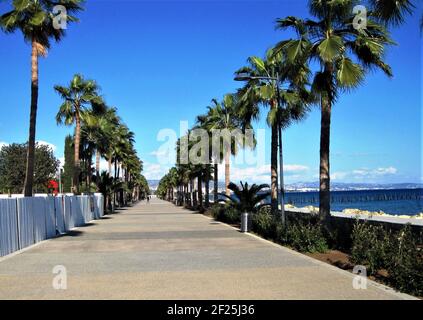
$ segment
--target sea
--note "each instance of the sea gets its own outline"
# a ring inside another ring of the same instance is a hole
[[[414,189],[391,189],[385,190],[381,189],[373,190],[334,191],[331,191],[331,211],[341,211],[345,209],[357,209],[375,212],[383,211],[385,213],[395,215],[415,215],[423,212],[423,188],[418,188]],[[319,192],[285,192],[285,203],[294,205],[299,208],[309,206],[319,206]]]

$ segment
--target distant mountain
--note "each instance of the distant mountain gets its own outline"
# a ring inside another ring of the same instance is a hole
[[[410,189],[423,188],[423,184],[415,183],[403,183],[385,184],[363,183],[345,183],[331,182],[331,190],[334,191],[366,190],[389,189]],[[287,184],[285,187],[286,191],[319,191],[319,182],[299,182],[297,183]],[[160,180],[148,180],[149,185],[151,189],[156,190]],[[219,181],[219,190],[224,190],[225,186],[223,181]],[[211,180],[210,184],[211,190],[213,187],[213,183]]]
[[[147,180],[147,181],[149,185],[150,189],[155,190],[156,190],[159,184],[160,180]]]
[[[365,183],[345,183],[331,182],[331,190],[334,191],[364,190],[391,189],[410,189],[423,188],[423,184],[413,183],[395,183],[387,184]],[[286,187],[287,191],[315,191],[319,190],[319,182],[307,182],[301,183],[297,183],[289,184]]]

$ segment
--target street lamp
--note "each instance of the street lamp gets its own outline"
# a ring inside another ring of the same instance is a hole
[[[282,140],[282,133],[281,135],[282,128],[278,122],[279,142],[279,150],[280,166],[279,170],[280,182],[280,196],[278,192],[279,205],[281,206],[281,215],[282,221],[285,225],[285,220],[284,197],[284,187],[283,164]],[[237,81],[263,80],[268,81],[276,81],[277,105],[279,111],[280,105],[280,100],[281,100],[279,84],[281,80],[278,74],[277,77],[256,76],[252,76],[246,73],[240,73],[235,76],[234,80]]]

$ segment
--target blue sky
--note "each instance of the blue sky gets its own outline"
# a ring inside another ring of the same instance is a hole
[[[40,60],[40,86],[37,139],[54,145],[56,155],[62,158],[64,138],[73,128],[57,127],[54,119],[61,101],[52,89],[55,84],[67,84],[75,72],[98,81],[108,104],[117,107],[122,118],[136,135],[136,147],[145,164],[145,176],[160,179],[168,167],[158,164],[155,153],[163,142],[156,141],[159,130],[169,128],[179,132],[179,122],[186,119],[192,125],[196,115],[204,112],[211,99],[234,91],[240,84],[233,80],[233,73],[246,62],[247,57],[253,55],[263,56],[266,49],[291,35],[287,32],[274,31],[275,18],[291,15],[307,17],[306,1],[292,0],[266,1],[89,1],[78,23],[70,26],[66,38],[59,44],[53,44],[47,58]],[[408,18],[405,25],[393,31],[393,37],[399,45],[388,49],[386,60],[393,67],[395,78],[389,79],[379,72],[368,75],[364,85],[354,92],[342,95],[333,110],[331,150],[332,179],[339,182],[421,182],[421,168],[421,51],[422,44],[418,28],[419,14]],[[23,142],[27,139],[30,93],[30,49],[19,33],[8,35],[0,33],[0,59],[2,63],[0,75],[0,143]],[[318,181],[320,116],[317,107],[309,115],[305,121],[286,130],[284,134],[284,145],[287,182]],[[233,169],[233,180],[267,181],[268,165],[257,168],[240,166]],[[266,129],[266,161],[270,158],[270,133],[263,118],[254,127]],[[0,13],[9,7],[4,3],[0,3]]]

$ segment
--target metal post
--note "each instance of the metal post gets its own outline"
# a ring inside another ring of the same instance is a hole
[[[279,147],[279,188],[280,192],[278,192],[278,195],[279,205],[281,208],[281,219],[283,224],[285,224],[285,220],[284,197],[284,182],[283,169],[283,165],[282,134],[282,128],[280,124],[279,118],[278,121],[278,125]],[[280,81],[279,74],[277,74],[276,86],[277,96],[277,102],[278,114],[280,111],[280,100],[281,100],[279,84]]]
[[[286,218],[284,206],[285,202],[284,201],[285,190],[284,189],[284,184],[283,163],[283,144],[282,129],[280,125],[279,126],[279,151],[280,171],[280,196],[279,201],[280,199],[281,212],[281,216],[282,224],[286,224]]]

